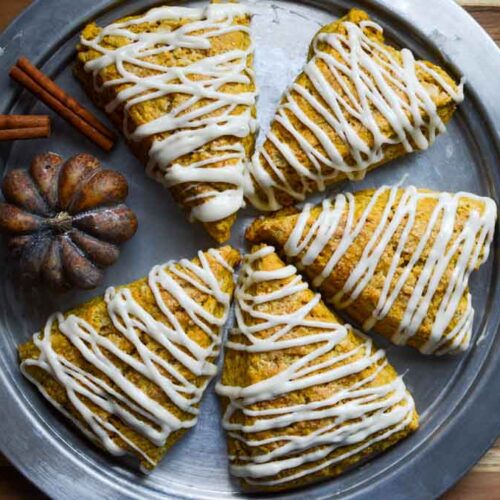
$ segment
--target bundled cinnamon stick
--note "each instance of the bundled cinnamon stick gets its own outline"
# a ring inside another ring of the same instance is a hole
[[[0,115],[0,129],[13,129],[35,127],[50,127],[50,117],[47,115]]]
[[[0,115],[0,141],[29,139],[40,138],[44,138],[49,136],[51,131],[49,115]]]
[[[41,71],[37,68],[25,57],[21,57],[10,71],[10,76],[31,92],[73,126],[80,132],[90,139],[104,150],[108,151],[113,147],[115,139],[115,134],[53,81]]]

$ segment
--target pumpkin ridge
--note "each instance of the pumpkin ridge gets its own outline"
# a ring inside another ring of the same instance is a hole
[[[45,217],[51,212],[51,208],[43,197],[42,197],[37,185],[28,171],[14,169],[6,174],[2,182],[2,190],[6,202],[17,206],[28,213],[41,217]]]
[[[46,218],[48,214],[52,215],[53,209],[48,201],[42,193],[37,183],[28,169],[25,174],[33,186],[33,191],[38,198],[42,201],[45,206],[46,213],[42,214],[37,214],[44,218]]]
[[[137,219],[134,212],[124,203],[120,203],[110,207],[103,206],[95,209],[76,214],[73,218],[73,227],[84,232],[89,235],[95,237],[112,244],[120,243],[127,240],[135,234],[137,227]],[[129,223],[131,226],[129,235],[118,234],[117,232],[110,232],[106,226],[102,226],[107,211],[108,215],[111,212],[122,220],[129,217]]]
[[[48,248],[44,257],[42,273],[42,277],[45,282],[50,282],[57,289],[62,291],[70,288],[70,282],[65,272],[64,267],[62,264],[62,249],[59,240],[60,235],[57,235],[52,241],[51,245]]]
[[[86,258],[94,263],[97,268],[102,269],[112,264],[118,259],[120,252],[118,247],[114,244],[98,238],[78,228],[75,227],[67,234],[75,246],[84,254]],[[89,245],[86,250],[82,245],[83,244],[82,239],[78,238],[78,233],[81,233],[88,242],[95,245],[93,250]],[[101,247],[101,251],[99,255],[99,245]]]
[[[70,213],[73,206],[78,197],[81,193],[82,189],[91,179],[93,177],[101,170],[100,166],[92,170],[91,170],[84,175],[80,182],[78,186],[74,191],[67,205],[66,210]],[[64,166],[66,164],[63,164],[63,168]],[[61,167],[61,172],[63,169]],[[58,189],[59,191],[59,184]]]
[[[59,198],[59,179],[60,173],[64,164],[63,158],[55,153],[47,153],[38,155],[34,158],[30,166],[26,172],[30,177],[40,196],[44,201],[49,209],[50,209],[51,215],[55,215],[59,210],[58,202]],[[42,170],[46,171],[53,167],[57,170],[51,180],[56,182],[51,182],[49,186],[47,186],[47,193],[41,182],[43,179],[37,179],[36,173],[38,165],[38,162],[43,162]],[[59,161],[55,166],[49,163],[52,158]],[[53,197],[53,201],[49,197],[49,193]],[[50,193],[50,188],[54,192]]]
[[[74,244],[68,233],[60,236],[62,258],[61,259],[64,273],[70,283],[74,284],[78,281],[80,287],[87,289],[94,288],[99,285],[102,280],[103,274],[102,269],[98,268],[94,263],[89,260],[79,246]]]

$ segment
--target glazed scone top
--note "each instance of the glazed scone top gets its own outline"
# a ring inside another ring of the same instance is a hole
[[[253,46],[250,40],[248,26],[233,21],[237,18],[249,15],[248,9],[238,4],[213,4],[205,8],[190,8],[166,6],[152,9],[144,15],[105,26],[93,39],[81,38],[82,45],[102,55],[84,63],[84,69],[93,75],[95,91],[102,92],[107,87],[119,86],[120,90],[113,101],[106,104],[106,111],[112,113],[118,106],[124,106],[123,132],[129,140],[138,141],[145,137],[156,136],[149,151],[148,173],[169,187],[198,182],[231,185],[230,189],[209,191],[186,197],[193,219],[206,223],[218,221],[232,215],[243,206],[243,172],[246,155],[245,147],[238,141],[214,148],[217,154],[192,162],[178,161],[211,142],[226,137],[245,138],[255,131],[256,123],[251,109],[256,103],[254,79],[249,60],[253,57]],[[172,102],[160,116],[131,130],[127,118],[127,112],[138,104],[176,94],[183,98]],[[237,32],[249,35],[246,48],[230,48],[214,55],[183,60],[182,53],[183,49],[199,49],[207,52],[220,36]],[[139,30],[139,26],[160,23],[165,20],[179,20],[179,25],[170,30]],[[112,81],[107,81],[101,86],[99,76],[100,71],[113,64],[120,76]],[[111,48],[105,44],[108,37],[123,37],[128,43]],[[153,59],[162,53],[170,57],[166,65],[160,64]],[[235,92],[234,85],[244,85],[248,89],[243,92]]]
[[[256,207],[262,210],[276,210],[282,207],[279,194],[283,192],[289,201],[302,201],[311,191],[323,191],[325,186],[343,178],[362,179],[369,168],[384,161],[387,146],[401,145],[404,152],[426,149],[445,128],[444,123],[438,112],[438,105],[447,100],[457,103],[463,100],[462,84],[458,85],[439,68],[425,61],[417,60],[409,49],[398,51],[384,43],[382,27],[370,20],[364,12],[353,9],[347,16],[334,25],[334,32],[327,26],[317,34],[312,43],[310,60],[281,101],[272,126],[263,145],[257,149],[249,166],[249,177],[246,184],[247,196]]]
[[[414,403],[403,382],[392,370],[386,371],[388,364],[383,350],[376,349],[369,338],[352,333],[349,326],[341,325],[321,302],[321,297],[311,292],[294,267],[283,265],[270,246],[261,246],[245,257],[235,293],[236,329],[232,331],[226,344],[226,357],[231,357],[231,351],[257,357],[266,356],[260,365],[252,356],[239,385],[230,385],[234,366],[225,364],[222,382],[217,384],[216,392],[229,399],[223,418],[223,425],[231,438],[244,445],[235,456],[230,454],[231,473],[258,488],[283,488],[325,469],[364,452],[380,441],[386,440],[408,428],[414,419]],[[235,357],[232,363],[241,363],[242,359]]]
[[[144,286],[149,286],[160,314],[149,312],[135,297],[131,287],[109,288],[104,297],[107,313],[116,333],[110,334],[106,328],[97,328],[79,315],[58,313],[51,315],[42,332],[33,335],[33,341],[40,354],[21,360],[21,370],[56,408],[72,420],[79,429],[113,455],[122,455],[127,451],[118,443],[124,443],[128,449],[142,457],[148,469],[157,464],[147,452],[120,426],[104,415],[112,415],[158,448],[165,445],[170,435],[176,431],[194,426],[197,420],[199,402],[208,383],[217,370],[214,360],[219,351],[222,328],[227,319],[231,296],[223,290],[215,273],[227,272],[232,277],[235,250],[212,250],[198,253],[198,259],[193,261],[185,259],[153,267]],[[33,375],[32,368],[41,369],[56,380],[66,392],[69,402],[77,413],[75,417],[56,401],[44,387],[43,380]],[[172,411],[159,401],[158,395],[147,391],[140,380],[145,380],[176,407]],[[76,362],[72,354],[61,349],[64,342],[69,342],[85,361],[84,367]],[[216,304],[211,313],[202,303],[210,299]],[[188,328],[200,330],[201,335],[188,335]],[[168,353],[177,363],[170,363],[165,355]]]
[[[474,313],[468,283],[470,273],[487,260],[494,232],[497,210],[495,202],[491,199],[461,192],[455,194],[434,192],[413,187],[383,186],[379,189],[353,194],[340,194],[315,207],[307,203],[299,215],[291,215],[288,222],[283,222],[287,217],[256,221],[249,231],[251,241],[273,241],[273,228],[286,227],[283,234],[278,235],[280,229],[275,232],[286,255],[300,267],[313,274],[312,284],[320,289],[336,309],[345,309],[348,313],[356,312],[358,321],[363,315],[362,323],[364,331],[377,330],[379,324],[390,319],[392,328],[382,332],[397,344],[410,344],[427,354],[439,354],[464,351],[469,347]],[[266,226],[266,234],[260,234],[262,226]]]

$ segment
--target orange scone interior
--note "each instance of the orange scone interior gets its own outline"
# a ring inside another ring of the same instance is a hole
[[[223,425],[227,432],[231,472],[241,480],[244,487],[262,491],[282,490],[292,488],[337,475],[374,453],[382,451],[404,438],[418,427],[418,419],[413,400],[402,380],[387,361],[384,351],[376,348],[371,340],[340,322],[300,277],[293,266],[284,264],[271,246],[254,246],[253,252],[245,257],[235,293],[236,317],[237,323],[226,344],[222,378],[216,389],[221,397],[224,410]]]
[[[284,211],[272,217],[258,219],[247,229],[247,238],[252,242],[266,242],[275,245],[304,272],[335,310],[342,310],[366,332],[373,330],[384,335],[397,344],[408,344],[426,354],[456,353],[465,351],[470,345],[474,313],[468,285],[470,274],[487,260],[496,222],[497,207],[492,199],[463,192],[456,193],[436,192],[413,187],[383,186],[377,189],[341,194],[316,206],[306,205],[301,212]]]
[[[408,49],[397,50],[385,42],[382,27],[371,20],[365,12],[353,8],[346,16],[322,28],[313,39],[307,64],[283,97],[276,112],[274,120],[262,146],[258,147],[249,166],[246,193],[251,202],[260,210],[275,210],[302,200],[310,193],[324,190],[327,186],[345,179],[357,180],[363,178],[368,171],[392,159],[415,150],[426,149],[445,128],[445,124],[451,117],[458,103],[463,99],[462,85],[457,84],[443,69],[427,61],[417,60]]]
[[[83,30],[78,48],[76,74],[93,100],[106,111],[116,126],[122,130],[132,150],[145,165],[148,174],[169,188],[177,202],[188,211],[190,219],[201,222],[212,236],[219,242],[227,240],[237,212],[243,205],[243,168],[252,149],[255,126],[255,86],[253,74],[253,49],[250,33],[250,13],[243,5],[214,3],[205,8],[165,6],[152,9],[144,14],[121,19],[103,28],[90,24]]]
[[[239,261],[239,253],[230,247],[198,253],[196,258],[155,266],[147,276],[128,285],[108,289],[104,297],[98,297],[64,314],[58,313],[52,315],[41,332],[35,334],[32,340],[19,347],[22,372],[34,383],[45,397],[95,443],[114,455],[131,454],[139,458],[143,471],[154,468],[167,451],[197,420],[199,402],[209,381],[216,373],[215,359],[220,347],[222,328],[228,315],[233,289],[233,268]]]

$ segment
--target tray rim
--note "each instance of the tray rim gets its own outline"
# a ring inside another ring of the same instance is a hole
[[[418,453],[411,454],[408,462],[393,469],[374,485],[365,485],[354,494],[348,494],[346,498],[382,498],[388,495],[412,498],[424,494],[435,496],[442,494],[463,476],[489,448],[500,434],[500,423],[494,417],[500,413],[500,394],[494,387],[495,369],[500,366],[500,341],[494,340],[490,349],[474,379],[474,386],[466,393],[469,397],[447,424],[444,430],[425,442]],[[500,74],[500,49],[484,30],[468,13],[452,0],[400,0],[395,4],[390,0],[360,0],[355,3],[372,12],[382,11],[386,16],[397,18],[401,24],[411,25],[412,29],[438,50],[452,68],[463,67],[464,61],[456,65],[457,54],[450,54],[445,46],[439,46],[439,27],[457,23],[462,34],[473,35],[476,45],[470,51],[491,54],[491,69],[497,68],[495,74]],[[29,473],[37,463],[36,453],[22,453],[11,438],[11,432],[1,432],[0,437],[0,449],[14,466],[29,480],[51,497],[60,497],[64,491],[73,497],[89,498],[93,493],[108,498],[118,494],[127,496],[125,485],[117,484],[88,468],[87,473],[96,481],[89,483],[75,482],[72,475],[58,476],[66,484],[56,486],[54,480],[57,470],[49,470],[53,463],[46,463],[44,474],[35,476]],[[470,75],[468,88],[479,107],[498,154],[500,150],[500,103],[495,104],[495,87],[486,83],[477,72]],[[0,33],[0,46],[4,45],[20,27],[30,26],[37,17],[46,17],[45,13],[53,8],[61,8],[59,0],[35,0]],[[79,0],[77,7],[72,1],[72,9],[84,13],[87,20],[114,8],[117,4],[112,0]],[[8,377],[0,365],[0,399],[13,398],[19,418],[27,419],[27,407],[21,402],[25,394],[16,394],[8,383]],[[425,460],[438,464],[443,459],[442,449],[455,460],[451,474],[447,464],[447,478],[443,481],[436,481],[436,475],[425,471]],[[423,3],[431,4],[433,9],[444,9],[451,14],[447,19],[433,19],[436,30],[436,40],[425,31],[425,19],[430,12]],[[20,92],[10,87],[0,100],[0,109],[7,109]],[[464,422],[472,429],[480,427],[482,431],[481,439],[471,444],[470,435],[461,429]],[[84,21],[76,14],[72,22],[60,27],[71,37],[75,26],[81,26]],[[35,62],[43,64],[46,54],[43,44],[37,53],[30,54]],[[83,462],[68,461],[77,477],[82,473]],[[497,260],[499,252],[498,223],[492,250]],[[43,434],[40,422],[24,421],[28,425]],[[5,418],[3,426],[18,430],[22,424],[12,423]],[[307,0],[312,4],[325,4],[330,0]],[[2,405],[0,416],[12,417]],[[61,444],[51,441],[55,449],[60,448],[64,455]],[[499,273],[495,278],[495,288],[498,288]],[[6,57],[2,57],[0,66],[4,66]],[[489,107],[485,106],[484,101],[489,99]],[[420,477],[416,485],[415,477]]]

